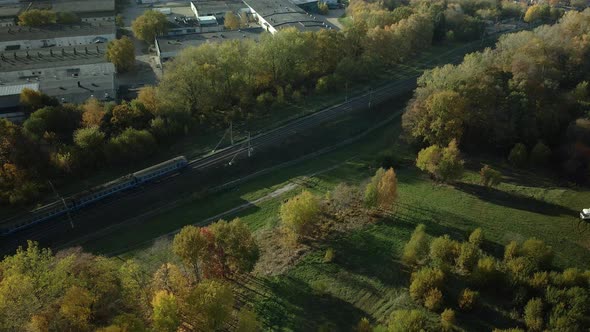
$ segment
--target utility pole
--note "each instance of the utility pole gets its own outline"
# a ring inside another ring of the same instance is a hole
[[[234,145],[233,132],[233,122],[234,121],[230,120],[230,139],[232,147]]]
[[[51,181],[49,179],[48,182],[53,192],[55,193],[59,200],[61,200],[62,204],[63,204],[67,214],[70,224],[71,228],[74,228],[74,225],[71,216],[69,212],[69,209],[66,203],[64,198],[61,196],[59,194],[54,187]]]
[[[251,157],[251,152],[252,154],[253,148],[251,146],[251,136],[249,131],[248,134],[248,157]]]

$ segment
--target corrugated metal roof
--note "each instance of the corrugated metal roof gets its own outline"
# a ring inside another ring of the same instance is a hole
[[[36,91],[40,90],[39,89],[39,83],[27,83],[29,84],[8,85],[0,85],[0,96],[5,96],[16,95],[20,94],[23,89],[26,88],[32,89]]]

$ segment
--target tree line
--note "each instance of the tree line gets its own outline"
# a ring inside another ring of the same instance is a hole
[[[403,126],[409,139],[420,145],[432,145],[445,146],[454,140],[466,151],[491,151],[504,154],[512,164],[518,167],[553,165],[574,180],[585,181],[588,161],[586,150],[590,144],[588,140],[588,117],[590,92],[588,88],[590,59],[590,45],[584,41],[590,34],[590,9],[583,12],[568,12],[556,25],[540,27],[534,30],[505,35],[498,42],[495,48],[468,55],[460,65],[448,65],[426,72],[419,80],[419,85],[403,117]]]

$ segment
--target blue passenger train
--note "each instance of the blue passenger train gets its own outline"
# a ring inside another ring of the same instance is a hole
[[[136,187],[142,184],[173,173],[184,168],[188,165],[188,161],[183,155],[131,174],[126,175],[115,180],[73,195],[68,197],[37,208],[18,218],[18,222],[13,222],[0,230],[0,234],[4,235],[8,235],[28,227],[71,212],[76,211],[88,205],[122,191]]]

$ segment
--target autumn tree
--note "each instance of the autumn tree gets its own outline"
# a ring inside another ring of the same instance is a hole
[[[155,38],[160,35],[167,31],[168,25],[168,21],[166,17],[163,13],[156,11],[152,10],[148,10],[138,17],[133,21],[131,26],[134,36],[140,40],[153,44],[155,42]]]
[[[141,88],[138,94],[137,100],[143,105],[144,105],[146,110],[155,116],[160,114],[162,110],[161,103],[157,96],[157,88],[153,86],[146,86]]]
[[[280,216],[283,226],[288,230],[295,240],[311,235],[314,230],[314,226],[317,224],[319,216],[320,208],[318,199],[309,191],[304,191],[296,196],[291,198],[287,202],[282,204],[280,208]]]
[[[57,20],[57,16],[55,12],[50,10],[38,9],[30,9],[21,13],[18,17],[18,24],[22,26],[40,26],[50,24],[55,24]]]
[[[438,237],[431,241],[430,246],[430,252],[429,256],[432,262],[437,266],[444,267],[453,266],[460,252],[460,245],[458,241],[452,240],[449,236],[445,234],[444,236]]]
[[[235,30],[239,28],[240,28],[240,20],[233,12],[229,11],[225,13],[224,20],[224,25],[226,29],[231,30]]]
[[[402,261],[406,264],[411,265],[415,265],[427,257],[429,249],[429,243],[428,236],[425,231],[425,227],[422,223],[416,227],[409,240],[404,247],[402,255]]]
[[[89,98],[82,106],[82,120],[83,124],[87,127],[100,126],[102,122],[103,118],[105,114],[104,106],[98,99],[94,98]]]
[[[242,222],[238,217],[229,223],[223,220],[221,220],[209,226],[210,231],[213,233],[216,245],[223,251],[222,258],[225,269],[232,273],[244,273],[252,271],[259,257],[259,248],[248,226]]]
[[[396,310],[392,312],[389,319],[388,330],[390,332],[416,332],[427,331],[431,329],[428,319],[427,315],[423,312],[419,310]]]
[[[484,165],[480,170],[479,174],[480,174],[481,183],[485,186],[488,187],[492,187],[496,186],[501,183],[502,176],[500,172],[492,168],[488,165]]]
[[[439,146],[435,145],[429,147],[421,150],[418,155],[416,162],[416,166],[420,169],[428,172],[435,178],[442,181],[449,181],[454,180],[460,177],[463,171],[463,166],[464,162],[460,157],[460,153],[456,141],[452,140],[447,147],[443,148]]]
[[[29,88],[22,89],[20,94],[19,99],[20,104],[24,106],[27,110],[33,112],[37,110],[46,106],[58,106],[59,102],[54,98],[47,95],[39,91],[34,90]]]
[[[201,327],[203,330],[212,331],[218,330],[225,325],[230,318],[233,310],[234,301],[231,289],[228,285],[216,280],[206,280],[199,283],[191,292],[186,300],[186,310],[183,311],[186,318],[186,322],[192,325]]]
[[[529,300],[524,309],[524,318],[526,326],[528,327],[530,331],[542,331],[544,326],[543,307],[543,303],[542,299],[538,298],[534,298]]]
[[[200,228],[193,226],[184,226],[181,230],[174,238],[172,249],[175,254],[183,261],[184,265],[192,271],[193,275],[197,280],[201,280],[201,262],[206,254],[207,241]]]
[[[423,304],[429,291],[433,289],[438,289],[442,288],[445,276],[443,271],[437,268],[431,268],[425,267],[412,273],[411,279],[410,290],[410,294],[413,299]]]
[[[151,319],[155,330],[159,332],[176,332],[181,323],[179,308],[176,296],[164,290],[161,290],[156,292],[152,301],[152,305],[153,311]]]
[[[122,38],[110,41],[107,46],[106,56],[108,61],[112,62],[115,66],[118,72],[125,72],[130,71],[134,68],[135,62],[135,47],[132,41],[127,36],[123,36]]]
[[[471,311],[477,304],[477,303],[479,296],[479,292],[471,290],[472,289],[466,288],[464,289],[463,289],[459,296],[458,302],[459,308],[463,310],[464,311]]]
[[[377,171],[365,189],[365,203],[369,206],[377,207],[384,210],[390,210],[397,198],[397,177],[392,167],[386,171],[382,168]]]
[[[453,309],[447,308],[441,313],[441,326],[443,329],[443,331],[452,331],[454,328],[455,323],[456,319],[455,311]]]

